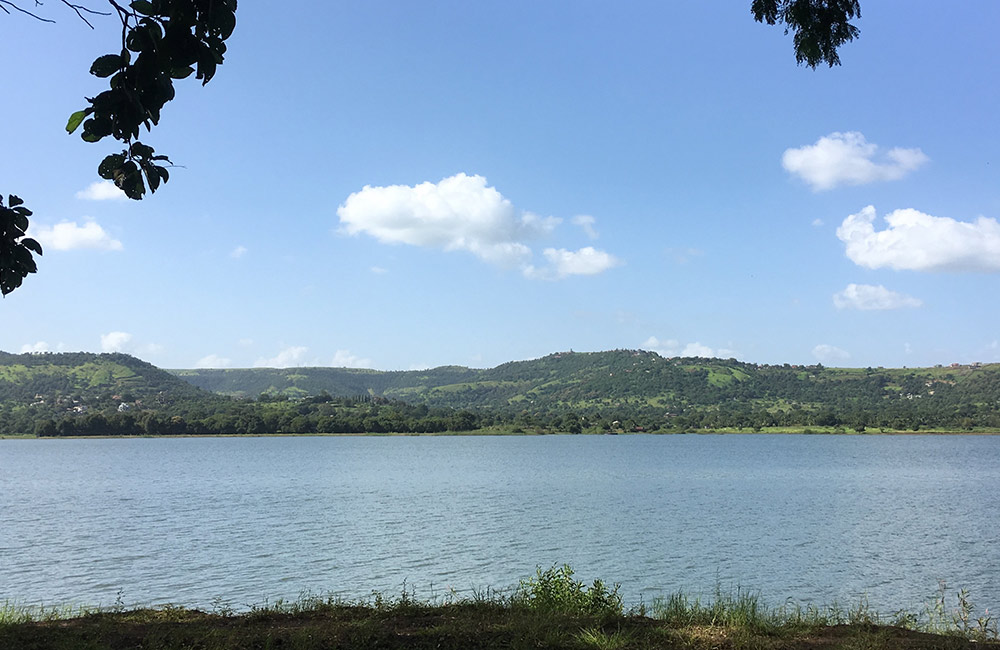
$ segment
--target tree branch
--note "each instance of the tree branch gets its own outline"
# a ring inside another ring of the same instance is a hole
[[[8,7],[25,14],[42,22],[51,23],[55,23],[55,21],[50,19],[44,18],[22,8],[16,4],[9,0],[0,0],[0,8],[8,14],[12,13],[6,8]]]
[[[95,26],[90,22],[84,14],[107,16],[111,15],[110,12],[101,12],[79,4],[75,4],[69,0],[59,0],[66,6],[73,10],[80,19],[93,30]],[[0,8],[4,13],[11,14],[11,9],[29,16],[41,22],[50,23],[56,23],[53,19],[45,18],[23,8],[17,4],[12,0],[0,0]],[[39,7],[42,3],[37,0],[35,0],[35,5]]]
[[[91,9],[82,5],[74,4],[66,0],[61,0],[62,3],[74,10],[78,17],[92,29],[94,29],[93,25],[86,18],[83,13],[94,15],[109,16],[111,12],[102,12]]]

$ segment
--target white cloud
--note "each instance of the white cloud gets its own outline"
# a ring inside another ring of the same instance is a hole
[[[316,364],[310,364],[304,358],[308,348],[301,346],[288,346],[281,350],[275,357],[269,358],[260,358],[254,363],[254,367],[284,368],[291,367],[296,367]]]
[[[641,346],[642,349],[655,352],[661,356],[666,357],[678,356],[679,347],[679,343],[676,339],[661,340],[654,336],[650,336]]]
[[[848,359],[851,355],[846,351],[833,345],[825,344],[819,344],[812,349],[812,353],[815,358],[822,362],[841,361]]]
[[[231,359],[222,357],[213,353],[201,358],[195,363],[194,368],[198,369],[217,368],[229,368],[232,364]]]
[[[100,201],[109,200],[126,200],[127,196],[110,179],[93,183],[83,190],[76,192],[75,197],[79,199]]]
[[[930,159],[918,148],[892,148],[882,156],[877,156],[879,149],[877,145],[867,142],[863,134],[859,132],[835,133],[820,138],[814,145],[786,149],[782,157],[782,165],[789,172],[798,176],[808,183],[814,191],[828,190],[840,185],[859,185],[879,181],[897,180],[926,163]]]
[[[364,232],[384,243],[401,243],[450,251],[459,250],[467,251],[488,262],[509,266],[525,263],[531,256],[531,250],[524,242],[549,232],[559,223],[558,219],[541,217],[517,209],[481,176],[461,173],[441,180],[438,184],[426,182],[413,186],[364,187],[361,191],[352,193],[337,211],[344,232],[353,235]]]
[[[822,226],[824,225],[824,221],[819,218],[815,218],[811,223],[812,226],[817,228]]]
[[[681,356],[688,357],[704,357],[708,358],[716,356],[713,349],[698,342],[696,342],[687,344],[681,353]]]
[[[238,342],[239,345],[246,347],[252,346],[254,342],[252,338],[241,338]]]
[[[936,217],[911,209],[896,210],[886,215],[887,229],[876,232],[873,225],[876,215],[874,206],[867,206],[858,213],[848,216],[837,230],[837,237],[846,244],[846,254],[855,264],[872,269],[886,267],[898,270],[939,271],[1000,271],[1000,224],[996,219],[980,217],[974,222],[962,222],[946,217]]]
[[[20,351],[22,353],[37,353],[50,352],[49,345],[43,341],[39,341],[33,344],[25,344],[21,346]]]
[[[650,336],[642,345],[642,349],[655,352],[664,357],[693,357],[716,358],[734,358],[739,356],[737,352],[731,349],[725,348],[714,349],[699,342],[689,343],[683,346],[675,339],[661,340],[654,336]]]
[[[524,268],[523,272],[526,277],[557,280],[573,275],[593,275],[601,273],[622,263],[619,259],[610,254],[592,247],[584,247],[575,252],[564,249],[547,248],[542,252],[549,263],[548,267],[540,268],[529,265]]]
[[[389,270],[383,267],[375,266],[370,267],[370,271],[375,274],[380,275],[387,274]]]
[[[124,352],[126,348],[130,345],[132,339],[132,335],[128,333],[119,331],[113,331],[100,336],[102,352]]]
[[[45,249],[60,250],[88,249],[107,250],[123,250],[122,242],[112,238],[100,225],[93,221],[89,221],[80,226],[77,222],[64,221],[52,226],[42,226],[37,229],[32,229],[31,236],[38,240]]]
[[[238,259],[244,256],[248,252],[247,248],[241,245],[239,245],[230,252],[229,257],[234,259]]]
[[[372,360],[366,358],[361,358],[351,353],[350,350],[344,349],[342,350],[338,349],[335,354],[331,364],[333,367],[350,368],[373,368]]]
[[[890,290],[881,285],[871,285],[851,283],[843,290],[833,295],[834,305],[839,309],[876,310],[888,310],[913,307],[919,307],[923,304],[920,299],[896,292]]]
[[[594,226],[596,220],[593,216],[585,215],[577,215],[571,219],[573,224],[581,228],[589,238],[593,240],[598,239],[599,235]]]

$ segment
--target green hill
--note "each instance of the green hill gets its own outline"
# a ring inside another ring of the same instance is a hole
[[[893,428],[1000,426],[1000,364],[908,369],[860,369],[744,363],[734,359],[664,358],[655,353],[635,349],[588,353],[565,352],[480,370],[450,366],[422,371],[394,372],[328,368],[172,371],[200,388],[232,395],[251,396],[262,393],[300,397],[326,392],[334,396],[372,395],[432,406],[492,411],[513,416],[551,416],[556,413],[645,421],[658,429],[668,422],[673,426],[741,427],[799,425]]]
[[[668,358],[637,349],[589,353],[565,352],[480,370],[451,366],[419,371],[383,371],[336,368],[189,370],[166,371],[124,354],[0,354],[0,435],[36,434],[45,435],[161,434],[165,433],[418,432],[463,431],[494,426],[531,431],[667,431],[736,430],[789,427],[799,430],[1000,430],[1000,364],[905,369],[860,369],[744,363],[734,359]]]
[[[109,415],[141,412],[156,413],[161,412],[182,413],[194,408],[210,409],[224,400],[146,362],[125,354],[61,353],[11,354],[0,351],[0,434],[9,435],[31,433],[39,422],[69,419],[92,422],[95,427],[105,427]]]

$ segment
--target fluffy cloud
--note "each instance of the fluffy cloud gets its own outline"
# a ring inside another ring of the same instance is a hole
[[[364,187],[361,191],[351,194],[337,210],[344,232],[353,235],[364,232],[384,243],[401,243],[450,251],[465,250],[488,262],[506,265],[521,264],[531,257],[531,250],[523,242],[551,231],[560,220],[552,218],[543,219],[527,212],[519,211],[481,176],[461,173],[444,179],[437,184],[426,182],[413,186]]]
[[[112,238],[100,225],[93,221],[89,221],[80,226],[77,222],[64,221],[52,226],[43,226],[32,230],[30,235],[39,241],[45,249],[58,250],[90,249],[105,250],[123,250],[122,242]]]
[[[598,238],[599,235],[594,226],[596,220],[593,216],[585,215],[579,215],[572,218],[572,223],[582,229],[589,238],[593,240]]]
[[[334,367],[349,368],[373,368],[372,360],[366,358],[361,358],[351,353],[350,350],[345,349],[341,350],[337,350],[331,364]]]
[[[1000,271],[1000,224],[996,219],[981,217],[974,222],[962,222],[946,217],[936,217],[911,209],[896,210],[886,215],[887,230],[876,231],[873,224],[877,213],[873,206],[867,206],[858,213],[848,216],[837,230],[837,237],[846,244],[846,254],[855,264],[872,269],[886,267],[898,270],[939,271]]]
[[[564,249],[546,248],[543,253],[549,264],[543,268],[537,268],[531,265],[526,266],[523,271],[526,277],[546,279],[561,279],[573,275],[596,275],[621,264],[620,260],[606,252],[589,247],[585,247],[576,251],[571,251]]]
[[[862,285],[851,283],[843,290],[833,295],[834,305],[839,309],[876,310],[887,310],[912,307],[918,307],[922,306],[922,300],[889,290],[881,285]]]
[[[194,368],[198,369],[219,368],[226,368],[231,367],[232,362],[229,358],[225,358],[215,354],[210,354],[196,361]]]
[[[247,248],[241,245],[239,245],[230,252],[229,257],[234,259],[238,259],[244,256],[248,252]]]
[[[714,349],[699,342],[689,343],[683,346],[676,339],[661,340],[654,336],[650,336],[642,345],[642,349],[655,352],[664,357],[673,357],[677,356],[684,357],[725,358],[737,357],[738,353],[733,350],[725,348]]]
[[[400,243],[448,251],[462,250],[473,254],[487,262],[507,267],[519,267],[527,278],[559,279],[574,275],[594,275],[621,263],[611,255],[588,246],[576,251],[552,248],[542,251],[550,266],[539,270],[531,262],[533,254],[528,242],[551,233],[562,220],[552,217],[544,218],[516,208],[481,176],[461,173],[434,183],[426,182],[413,186],[364,187],[361,191],[351,194],[337,210],[343,232],[352,235],[365,233],[384,243]],[[592,238],[597,238],[594,217],[580,214],[571,221]]]
[[[156,343],[137,344],[130,333],[119,331],[113,331],[100,336],[101,346],[102,352],[109,353],[118,352],[130,354],[144,358],[158,355],[164,351],[164,347]]]
[[[847,360],[851,355],[846,351],[833,345],[825,344],[819,344],[814,347],[812,351],[813,356],[818,360],[822,362],[832,362]]]
[[[132,339],[132,335],[128,333],[119,331],[114,331],[100,336],[102,352],[110,353],[111,352],[123,352],[130,344]]]
[[[314,363],[310,363],[304,358],[308,348],[301,346],[289,346],[281,350],[275,357],[269,358],[260,358],[254,363],[254,367],[284,368],[291,367],[296,367],[308,365],[317,365]]]
[[[787,149],[782,156],[782,165],[789,172],[798,176],[808,183],[814,191],[828,190],[840,185],[860,185],[878,181],[898,180],[930,160],[919,148],[892,148],[882,156],[878,156],[879,146],[867,142],[863,134],[859,132],[835,133],[820,138],[814,145]]]
[[[75,196],[79,199],[100,201],[109,200],[126,200],[128,196],[111,181],[107,180],[94,182],[86,188],[76,193]]]
[[[20,351],[22,353],[42,353],[50,351],[49,345],[43,341],[39,341],[33,344],[25,344],[21,346]]]

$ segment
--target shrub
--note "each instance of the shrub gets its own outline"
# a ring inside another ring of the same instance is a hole
[[[574,579],[574,570],[568,565],[559,566],[555,565],[546,570],[537,569],[535,577],[521,581],[514,595],[514,602],[537,611],[556,611],[561,613],[585,615],[618,616],[623,615],[623,601],[618,592],[620,585],[616,584],[610,589],[602,580],[597,580],[589,587],[585,587],[583,583]]]

